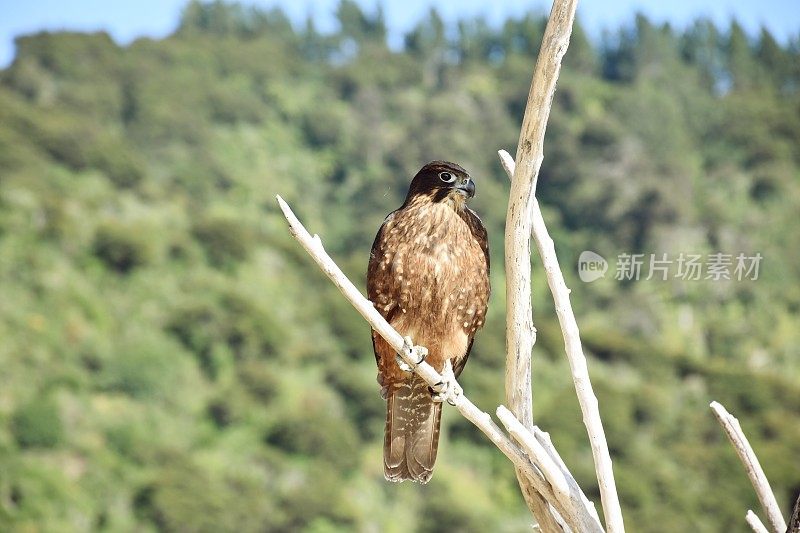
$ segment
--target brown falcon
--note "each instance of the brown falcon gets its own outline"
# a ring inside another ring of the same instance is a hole
[[[467,172],[457,164],[434,160],[422,168],[413,179],[403,205],[385,218],[372,246],[367,275],[368,296],[376,308],[399,333],[429,350],[426,361],[441,373],[458,377],[467,361],[476,331],[484,324],[490,290],[487,233],[480,219],[465,203],[475,194],[475,184]],[[400,367],[394,349],[373,330],[372,336],[382,397],[387,400],[384,448],[384,474],[389,481],[413,480],[425,483],[430,479],[437,453],[441,418],[441,401],[420,377]]]

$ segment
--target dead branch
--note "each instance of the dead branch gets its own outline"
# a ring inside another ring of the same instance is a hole
[[[547,453],[531,432],[526,429],[506,407],[499,406],[496,413],[510,435],[517,441],[528,456],[544,458],[537,465],[544,476],[552,486],[556,497],[563,502],[569,502],[569,486],[565,477],[558,466]]]
[[[530,216],[536,179],[543,155],[543,138],[562,58],[568,46],[577,0],[554,0],[534,74],[519,142],[520,168],[524,169],[513,183],[508,211],[505,243],[507,283],[507,352],[506,391],[509,404],[519,420],[502,408],[503,420],[518,442],[524,444],[528,456],[494,424],[489,415],[480,411],[462,394],[454,394],[461,387],[451,387],[448,391],[448,400],[455,405],[464,416],[482,430],[515,465],[522,492],[541,529],[546,532],[577,531],[602,531],[595,509],[585,496],[547,439],[548,448],[532,434],[530,355],[535,338],[530,301]],[[403,339],[382,317],[352,284],[324,251],[319,237],[309,235],[279,196],[278,201],[295,237],[348,299],[381,336],[412,366],[418,359],[420,348]],[[431,386],[441,381],[441,376],[423,361],[414,369]],[[605,510],[610,531],[622,531],[621,515],[617,521],[613,510]]]
[[[554,247],[554,243],[548,232],[536,198],[533,198],[530,206],[532,226],[531,230],[541,258],[549,288],[553,297],[575,388],[583,416],[583,421],[588,433],[606,520],[606,526],[609,532],[624,531],[621,509],[616,489],[611,460],[596,397],[590,381],[586,359],[583,352],[579,331],[569,297],[570,291],[566,285]],[[500,149],[499,154],[503,166],[510,178],[516,179],[515,164],[508,152]]]
[[[513,176],[506,222],[505,245],[507,314],[506,333],[507,354],[506,373],[506,400],[514,414],[530,429],[533,425],[532,409],[531,354],[536,332],[532,322],[530,250],[530,236],[533,222],[531,216],[535,202],[535,190],[543,155],[544,136],[563,56],[568,47],[578,0],[554,0],[531,84],[517,149],[517,164]],[[581,397],[581,406],[591,441],[608,531],[615,533],[624,531],[624,527],[610,461],[599,417],[594,394]],[[578,367],[578,373],[573,373],[577,390],[591,390],[591,386]],[[526,496],[529,505],[540,520],[546,512],[534,499]]]
[[[748,510],[745,519],[748,524],[755,533],[769,533],[768,529],[764,525],[756,514],[752,510]]]
[[[527,455],[495,424],[487,413],[481,411],[461,392],[461,387],[448,388],[446,400],[456,407],[462,415],[477,427],[508,457],[523,476],[529,489],[535,492],[551,510],[551,515],[558,528],[554,531],[598,532],[603,530],[591,507],[584,505],[582,499],[577,506],[574,498],[556,497],[553,481],[561,492],[573,490],[557,467],[553,467],[551,456],[539,449],[532,450]],[[420,362],[418,354],[422,348],[406,341],[378,312],[345,275],[325,251],[319,236],[310,234],[281,197],[277,196],[278,203],[289,224],[291,234],[309,254],[328,277],[340,290],[345,297],[365,319],[430,386],[442,382],[442,376],[431,366],[424,361]],[[553,475],[552,481],[544,475],[544,470]]]
[[[776,499],[757,457],[742,430],[738,420],[727,411],[720,403],[713,401],[710,405],[713,412],[729,439],[741,461],[752,484],[773,531],[777,533],[784,533],[787,527]]]
[[[546,441],[539,437],[546,434],[534,426],[533,432],[526,429],[506,407],[499,406],[496,413],[510,434],[529,456],[537,458],[535,463],[553,488],[555,495],[565,507],[572,509],[584,522],[578,531],[586,531],[600,522],[593,505],[586,497],[566,467],[547,436]]]
[[[572,30],[577,0],[554,0],[534,72],[522,124],[517,151],[519,165],[511,188],[506,223],[505,242],[507,314],[506,335],[507,353],[506,376],[506,398],[510,409],[528,429],[532,427],[531,378],[530,367],[532,347],[535,341],[535,330],[532,323],[531,294],[530,243],[531,222],[530,214],[538,173],[543,157],[543,141],[562,58],[567,49]]]
[[[545,451],[561,470],[567,480],[572,495],[578,494],[593,517],[600,523],[599,516],[593,502],[587,498],[581,489],[552,443],[549,433],[542,431],[538,426],[534,426],[531,431],[538,442],[541,444]]]

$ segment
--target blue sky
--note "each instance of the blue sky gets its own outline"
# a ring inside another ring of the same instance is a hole
[[[134,1],[94,0],[0,0],[0,68],[7,66],[12,60],[14,52],[13,37],[43,29],[52,30],[64,29],[85,31],[106,30],[121,44],[126,44],[139,36],[164,37],[175,28],[184,0],[142,0]],[[781,41],[800,35],[800,0],[580,0],[578,15],[592,37],[599,37],[604,28],[614,28],[631,21],[634,13],[639,10],[656,21],[669,21],[680,28],[698,16],[706,16],[725,26],[735,16],[753,36],[764,25]],[[550,2],[538,0],[371,0],[357,0],[368,10],[373,10],[379,1],[383,4],[390,31],[390,41],[400,43],[402,34],[426,14],[433,4],[447,21],[483,13],[491,22],[499,22],[509,15],[515,15],[530,10],[543,12],[549,9]],[[293,21],[300,22],[310,13],[314,13],[322,29],[332,29],[335,23],[333,13],[338,0],[246,0],[242,2],[267,7],[282,6]]]

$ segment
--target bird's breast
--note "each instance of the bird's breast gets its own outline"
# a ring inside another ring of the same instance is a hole
[[[471,292],[471,283],[487,275],[487,269],[481,248],[466,222],[449,206],[433,204],[424,208],[412,209],[396,218],[388,233],[388,250],[393,250],[383,258],[399,292],[402,312],[434,316],[460,316],[468,311],[466,302]],[[457,314],[450,311],[462,311]]]

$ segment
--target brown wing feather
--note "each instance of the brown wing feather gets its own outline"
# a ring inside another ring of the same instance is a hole
[[[474,299],[477,308],[473,319],[465,329],[469,334],[469,342],[463,357],[457,359],[453,368],[454,374],[457,378],[465,367],[473,346],[475,333],[472,329],[479,320],[478,328],[482,327],[486,314],[490,292],[490,283],[489,279],[490,267],[490,256],[488,244],[488,234],[481,220],[476,213],[468,208],[464,208],[463,217],[484,254],[486,269],[485,277],[481,279],[470,280],[475,289]]]
[[[488,278],[490,271],[490,255],[488,243],[488,234],[485,227],[477,214],[469,208],[465,208],[465,219],[473,235],[483,251],[486,263],[486,276]],[[488,279],[487,280],[487,287],[488,285]]]
[[[386,225],[394,218],[394,212],[385,218],[376,236],[371,249],[367,273],[367,296],[381,315],[389,322],[398,310],[398,296],[396,288],[387,272],[383,271],[381,263],[386,252],[385,231]],[[374,330],[372,334],[373,348],[377,362],[380,368],[380,354],[386,352],[388,345]]]
[[[453,368],[454,375],[456,378],[459,377],[465,366],[471,352],[472,346],[474,342],[474,336],[469,339],[469,343],[465,353],[463,357],[457,361]]]

